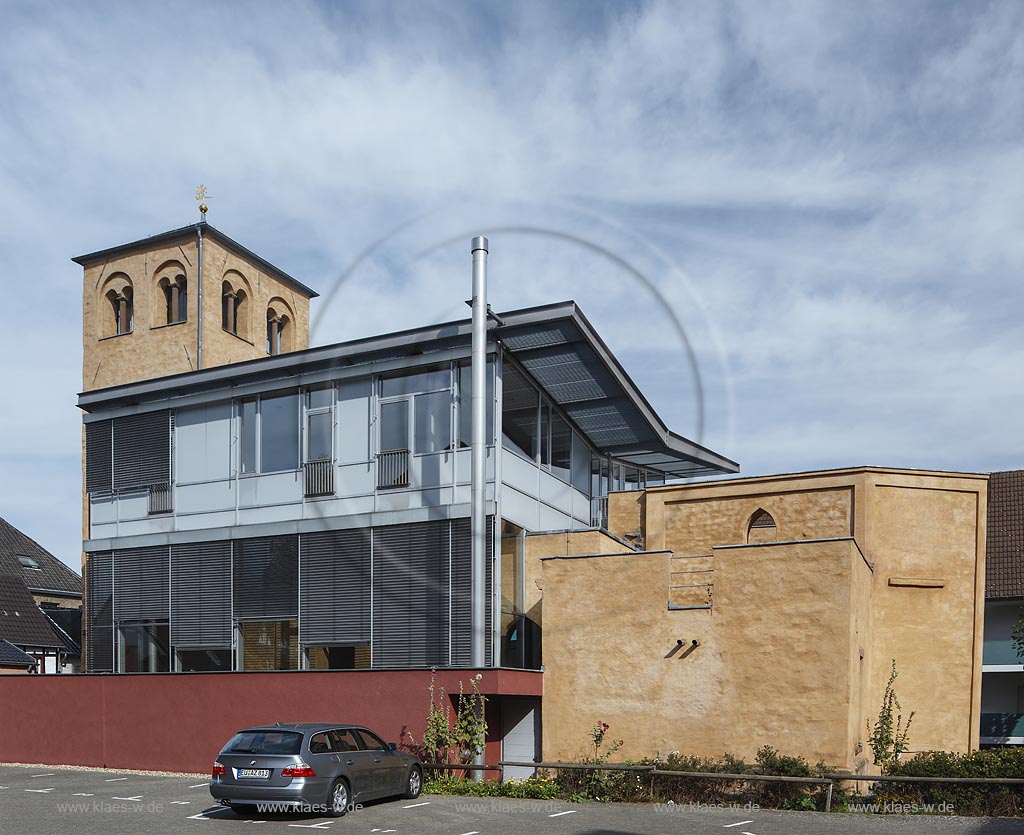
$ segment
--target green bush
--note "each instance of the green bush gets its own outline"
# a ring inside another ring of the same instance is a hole
[[[469,779],[438,775],[425,780],[424,793],[435,794],[486,797],[503,797],[550,800],[560,797],[559,789],[554,781],[540,777],[534,777],[522,779],[513,779],[503,783],[495,781],[477,782]]]
[[[1024,785],[921,783],[893,783],[879,782],[874,787],[876,801],[911,806],[959,815],[978,816],[1021,816],[1024,812]],[[917,776],[971,778],[1019,778],[1024,776],[1024,748],[1008,747],[975,751],[968,754],[958,754],[946,752],[926,752],[889,767],[885,773],[894,776]]]

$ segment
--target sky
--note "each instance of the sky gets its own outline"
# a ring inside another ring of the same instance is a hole
[[[208,187],[209,222],[322,294],[314,304],[312,344],[325,344],[467,316],[473,234],[490,237],[490,304],[500,311],[574,298],[670,428],[738,462],[746,475],[863,465],[983,472],[1024,467],[1024,289],[1024,4],[1017,2],[526,2],[20,3],[0,1],[0,323],[0,514],[75,568],[81,563],[81,270],[69,258],[195,222],[197,185]]]

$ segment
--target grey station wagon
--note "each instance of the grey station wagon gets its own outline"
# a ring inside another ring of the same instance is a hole
[[[330,723],[298,723],[249,728],[239,731],[220,752],[213,767],[210,790],[215,800],[240,812],[296,810],[338,817],[358,803],[390,796],[418,797],[422,788],[423,770],[417,757],[397,750],[365,727]]]

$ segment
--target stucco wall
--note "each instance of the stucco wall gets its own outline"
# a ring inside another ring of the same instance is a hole
[[[851,609],[863,604],[853,586],[869,571],[852,540],[716,549],[714,555],[714,609],[668,610],[668,590],[671,555],[666,552],[600,557],[545,560],[545,651],[544,756],[550,759],[575,756],[583,749],[591,726],[598,721],[609,722],[611,736],[625,740],[621,757],[634,758],[677,751],[710,756],[730,753],[751,758],[761,745],[841,765],[849,764],[851,670]]]
[[[545,757],[568,756],[583,744],[590,726],[599,719],[613,724],[612,734],[627,739],[626,756],[642,756],[672,750],[720,756],[725,750],[749,756],[763,743],[806,757],[862,769],[871,766],[865,725],[876,716],[893,657],[899,670],[896,690],[906,711],[915,710],[910,749],[969,751],[979,740],[986,476],[871,468],[852,469],[650,488],[637,499],[609,501],[610,529],[624,534],[642,521],[648,550],[671,549],[672,554],[544,562]],[[666,610],[669,566],[681,567],[687,560],[713,567],[713,609]],[[687,656],[695,678],[684,678],[652,648],[695,636],[702,644]],[[762,508],[776,521],[772,544],[726,548],[748,540],[750,520]]]

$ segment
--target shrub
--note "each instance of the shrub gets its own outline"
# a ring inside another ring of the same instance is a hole
[[[948,811],[956,815],[1017,816],[1024,814],[1024,785],[932,783],[892,783],[880,782],[875,785],[874,795],[878,801]],[[1024,775],[1024,748],[1008,747],[975,751],[968,754],[941,752],[921,753],[909,760],[892,766],[886,773],[895,776],[918,776],[972,778],[1018,778]]]

